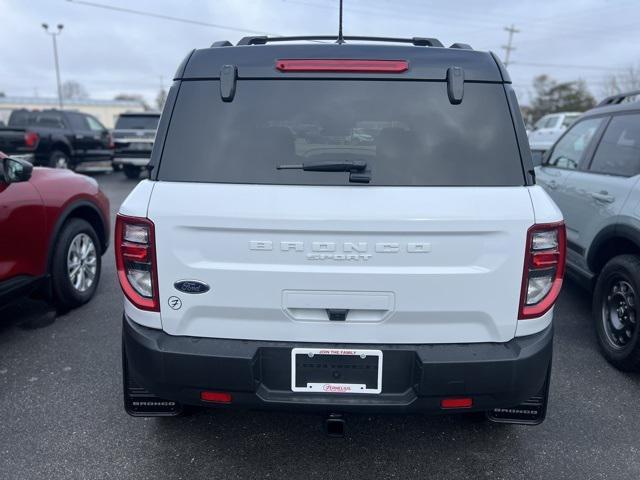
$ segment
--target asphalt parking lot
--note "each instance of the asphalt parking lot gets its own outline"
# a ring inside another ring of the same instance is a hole
[[[122,408],[120,343],[121,302],[112,249],[103,258],[102,280],[95,298],[86,306],[56,318],[41,302],[23,301],[0,313],[0,479],[211,478],[488,478],[492,479],[593,478],[640,479],[640,376],[621,373],[609,366],[599,354],[589,315],[590,295],[568,282],[555,312],[556,338],[550,406],[547,421],[539,427],[493,425],[461,416],[348,417],[346,438],[329,438],[322,432],[320,416],[309,415],[213,411],[194,414],[185,418],[139,419],[129,417]],[[116,173],[95,176],[111,201],[113,214],[135,183]]]

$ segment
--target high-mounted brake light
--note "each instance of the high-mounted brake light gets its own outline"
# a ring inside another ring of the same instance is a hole
[[[364,73],[401,73],[407,71],[409,67],[408,61],[404,60],[368,60],[346,59],[278,59],[275,64],[277,69],[283,72],[341,72]]]
[[[566,232],[564,222],[548,224],[538,224],[533,226],[528,230],[518,319],[528,319],[540,317],[552,307],[558,297],[562,285],[565,268],[566,254]]]
[[[37,146],[39,141],[39,137],[38,133],[29,131],[27,131],[24,135],[25,144],[27,148],[31,149],[35,149]]]
[[[136,307],[144,310],[159,311],[157,270],[156,266],[154,224],[149,220],[145,218],[117,215],[115,230],[115,243],[116,263],[120,285],[125,295]]]

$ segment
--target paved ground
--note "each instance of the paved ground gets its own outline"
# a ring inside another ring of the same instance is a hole
[[[84,307],[56,319],[38,302],[22,302],[0,314],[0,479],[80,479],[133,478],[155,479],[236,478],[393,478],[588,479],[595,478],[640,479],[640,375],[621,374],[609,366],[599,355],[589,316],[589,296],[570,284],[565,288],[556,315],[556,339],[551,401],[548,420],[540,427],[502,426],[475,422],[463,417],[350,417],[347,437],[334,440],[323,435],[318,416],[258,413],[204,412],[186,418],[133,419],[122,411],[120,347],[121,311],[120,292],[116,282],[112,250],[104,258],[101,284],[94,300]],[[115,210],[135,183],[124,179],[121,174],[97,176]]]

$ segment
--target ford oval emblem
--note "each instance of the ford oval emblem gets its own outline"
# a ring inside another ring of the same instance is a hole
[[[209,285],[203,282],[196,280],[182,280],[174,282],[174,288],[184,293],[191,294],[200,294],[209,291],[210,287]]]

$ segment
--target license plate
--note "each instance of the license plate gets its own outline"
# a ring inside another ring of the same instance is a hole
[[[382,369],[383,353],[379,350],[350,349],[312,348],[293,348],[291,354],[292,377],[291,384],[292,391],[301,392],[347,394],[380,394],[382,389]]]

